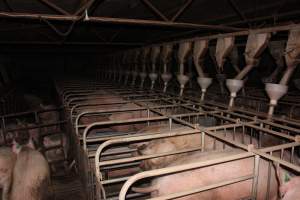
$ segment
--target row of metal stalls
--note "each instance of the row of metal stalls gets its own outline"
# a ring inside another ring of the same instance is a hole
[[[296,150],[299,146],[299,141],[296,135],[300,133],[298,121],[273,117],[270,121],[265,114],[233,107],[229,110],[227,105],[207,100],[200,102],[198,98],[191,98],[162,92],[154,89],[150,90],[133,87],[108,84],[112,79],[102,83],[74,79],[66,81],[58,81],[57,88],[64,104],[67,115],[67,120],[73,128],[72,135],[73,141],[76,148],[76,159],[88,199],[138,199],[149,198],[149,196],[131,191],[130,187],[137,182],[148,183],[151,178],[198,168],[209,165],[214,165],[248,157],[256,157],[252,175],[214,185],[205,186],[205,190],[216,188],[221,186],[251,179],[256,180],[259,173],[257,166],[260,159],[267,159],[270,163],[275,162],[287,167],[296,174],[300,172],[299,166],[294,163],[294,159],[297,154]],[[241,148],[245,152],[238,155],[208,161],[149,171],[142,171],[139,167],[140,162],[148,159],[205,150],[205,140],[207,136],[214,138],[215,144],[222,143],[223,148],[230,146]],[[136,143],[189,134],[198,134],[203,144],[197,148],[183,149],[174,152],[158,153],[150,155],[136,155],[130,145]],[[116,127],[129,126],[144,127],[163,125],[169,127],[168,131],[141,131],[129,129],[125,132],[110,131]],[[261,139],[269,135],[280,138],[282,142],[276,145],[265,146]],[[204,188],[177,194],[172,194],[156,199],[168,199],[185,196],[191,193],[202,192]],[[108,116],[130,113],[130,118],[111,120],[103,118],[99,120],[98,116]],[[282,153],[289,151],[292,155],[288,160],[274,156],[277,151]],[[251,139],[240,142],[234,139],[235,134],[249,135]],[[257,184],[253,184],[251,197],[255,197]],[[187,127],[186,131],[176,131],[177,125]],[[90,119],[89,124],[81,122],[81,118]],[[254,148],[250,146],[255,140],[259,141]],[[127,104],[134,104],[134,107],[126,108]]]

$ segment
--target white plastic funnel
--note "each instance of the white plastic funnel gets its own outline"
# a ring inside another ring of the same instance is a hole
[[[226,81],[226,85],[231,94],[235,94],[236,95],[238,91],[242,88],[244,83],[243,80],[231,79],[227,79]]]
[[[239,90],[243,87],[244,83],[244,81],[243,80],[233,79],[227,79],[226,81],[226,85],[228,89],[230,92],[230,97],[229,108],[233,107],[234,103],[234,99],[236,96]]]
[[[212,82],[212,78],[203,78],[199,77],[198,76],[197,81],[201,88],[202,93],[201,96],[201,101],[205,100],[204,99],[205,93],[207,89],[211,84]]]
[[[277,105],[277,101],[285,94],[286,94],[288,90],[288,86],[279,84],[267,83],[266,84],[265,89],[270,99],[270,104],[275,105]]]
[[[172,74],[170,73],[165,73],[161,74],[161,77],[164,82],[164,87],[163,92],[166,92],[168,83],[171,79],[172,78]]]
[[[179,74],[178,76],[177,74],[177,79],[180,84],[180,96],[182,96],[184,87],[185,87],[185,84],[189,81],[189,77],[185,75]]]
[[[268,114],[269,118],[270,117],[272,116],[274,112],[274,108],[277,104],[278,100],[285,94],[286,94],[288,90],[288,86],[280,84],[266,83],[265,89],[270,99],[270,104]]]
[[[151,81],[151,89],[155,88],[154,87],[155,81],[157,80],[158,76],[158,74],[156,73],[151,73],[150,72],[149,77]]]

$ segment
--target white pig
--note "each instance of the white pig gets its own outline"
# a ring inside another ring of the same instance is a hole
[[[12,180],[12,176],[13,170],[15,164],[16,158],[16,156],[9,147],[1,147],[0,150],[0,186],[2,189],[2,200],[8,200],[9,198],[9,193]]]
[[[33,144],[31,140],[26,146],[21,146],[14,142],[13,145],[13,151],[17,154],[17,158],[15,166],[13,172],[13,181],[10,198],[12,200],[42,200],[47,198],[48,187],[50,178],[50,172],[49,168],[48,163],[41,153],[33,149]]]

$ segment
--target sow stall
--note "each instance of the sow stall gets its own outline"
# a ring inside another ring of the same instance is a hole
[[[153,158],[198,151],[206,151],[203,147],[207,136],[213,137],[216,145],[220,141],[222,147],[231,146],[249,150],[248,145],[258,140],[257,146],[260,150],[258,155],[255,148],[248,152],[241,157],[247,157],[255,155],[266,156],[264,152],[281,151],[279,152],[290,151],[292,155],[289,161],[292,161],[295,154],[295,148],[300,145],[295,141],[294,135],[299,134],[298,123],[287,120],[274,117],[272,121],[266,119],[264,115],[258,113],[246,111],[236,108],[230,111],[223,105],[218,105],[214,103],[200,103],[192,99],[185,97],[179,97],[168,94],[161,94],[155,93],[155,97],[150,95],[138,96],[128,90],[113,89],[115,87],[105,85],[109,90],[121,96],[124,94],[125,102],[117,102],[126,104],[129,101],[136,103],[141,108],[120,110],[114,109],[101,109],[101,104],[74,103],[70,110],[69,121],[74,127],[74,132],[80,144],[77,147],[79,151],[83,149],[85,153],[80,154],[78,159],[86,168],[79,171],[86,172],[84,179],[90,199],[117,199],[123,183],[127,180],[132,181],[135,176],[131,179],[130,176],[140,171],[139,166],[140,161]],[[189,134],[199,134],[199,140],[203,141],[199,148],[185,149],[179,151],[139,156],[134,156],[135,149],[130,148],[129,144],[141,142],[147,140],[152,140],[171,137],[177,135],[187,135]],[[99,130],[103,127],[121,125],[126,125],[129,124],[143,124],[146,126],[153,126],[159,124],[164,124],[170,127],[170,131],[163,133],[158,132],[146,133],[125,133],[117,134],[112,136],[103,134],[96,137],[89,137],[89,133],[94,129]],[[112,120],[92,123],[88,125],[80,124],[80,118],[84,116],[103,115],[133,111],[144,112],[147,117],[121,120]],[[284,138],[284,144],[273,148],[262,147],[261,140],[259,140],[267,135],[272,135],[277,137]],[[199,127],[199,117],[203,122],[203,118],[214,118],[216,122],[215,126],[205,127]],[[191,128],[191,130],[174,134],[172,127],[173,124],[180,124]],[[234,136],[236,132],[243,135],[251,135],[250,140],[241,142],[233,140]],[[130,192],[126,198],[146,198],[145,194],[131,193]],[[125,197],[126,189],[133,182],[128,182],[120,194],[120,199]],[[297,170],[299,170],[295,164],[287,164],[287,160],[279,162]],[[251,176],[242,179],[230,181],[222,184],[228,184],[243,180],[254,178],[256,176]],[[85,95],[75,91],[73,99],[77,96]],[[266,157],[278,161],[278,158]],[[216,160],[211,162],[215,164],[220,161]],[[162,172],[158,170],[156,176]],[[143,94],[152,94],[148,91]],[[72,102],[70,98],[68,102]],[[148,172],[141,172],[144,174]]]

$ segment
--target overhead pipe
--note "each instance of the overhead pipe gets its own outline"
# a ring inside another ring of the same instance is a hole
[[[235,71],[238,73],[241,71],[239,67],[239,59],[238,50],[237,46],[234,46],[229,56],[231,63]]]
[[[216,62],[218,69],[217,71],[222,72],[224,71],[224,66],[226,59],[230,54],[232,51],[234,46],[235,38],[234,36],[229,36],[227,37],[219,37],[217,40],[216,48],[215,53]],[[219,75],[218,73],[217,79],[218,79],[221,86],[221,90],[224,90],[224,83],[226,79],[226,75],[221,73]],[[220,92],[224,94],[224,91],[222,91]],[[227,85],[227,82],[226,83]]]
[[[284,96],[287,93],[288,89],[288,83],[292,74],[300,62],[300,28],[299,26],[292,29],[290,31],[289,36],[286,47],[285,54],[285,60],[287,67],[279,83],[279,84],[270,83],[266,83],[266,87],[265,88],[268,95],[270,99],[270,101],[268,113],[268,117],[269,119],[273,116],[274,110],[277,104],[278,100]]]
[[[221,95],[225,93],[225,89],[224,85],[226,78],[226,74],[224,74],[222,70],[221,72],[217,65],[217,63],[215,57],[216,47],[214,46],[210,46],[209,48],[209,52],[210,58],[211,58],[213,62],[215,67],[216,67],[217,75],[216,73],[216,78],[219,84],[220,88]]]
[[[141,82],[140,83],[140,88],[143,88],[146,77],[147,77],[146,68],[148,55],[150,51],[150,48],[147,48],[147,47],[143,49],[142,52],[141,60],[142,64],[142,69],[139,75],[140,75]]]
[[[239,62],[239,58],[238,47],[236,46],[234,46],[229,56],[230,60],[234,70],[238,73],[240,73],[241,69],[240,71]],[[243,97],[244,96],[246,96],[246,93],[245,88],[242,88]],[[247,79],[246,77],[244,81],[247,81]]]
[[[270,33],[261,33],[251,32],[248,36],[246,47],[244,55],[245,55],[246,65],[234,79],[228,79],[226,80],[226,84],[230,92],[229,110],[230,109],[232,108],[234,104],[234,100],[239,90],[243,87],[244,83],[243,79],[249,72],[252,68],[258,65],[260,56],[267,46],[271,35]]]
[[[138,50],[135,50],[134,54],[133,63],[134,66],[132,72],[132,79],[131,86],[134,87],[135,85],[136,79],[138,75],[138,68],[139,62],[138,62],[140,54],[140,49],[136,49]]]
[[[187,55],[191,49],[191,42],[184,42],[179,44],[178,57],[179,65],[180,63],[179,70],[179,74],[177,75],[177,79],[180,84],[180,94],[178,95],[182,96],[183,95],[183,91],[186,83],[188,82],[189,78],[188,76],[184,75],[184,65],[185,59]]]
[[[203,66],[204,58],[208,49],[209,40],[199,40],[194,42],[193,57],[195,67],[198,74],[197,82],[201,88],[201,101],[203,101],[208,87],[210,86],[212,82],[212,78],[206,77],[203,71]]]
[[[152,62],[151,72],[149,73],[149,77],[151,81],[151,91],[154,87],[156,79],[157,81],[158,75],[156,71],[156,65],[157,59],[159,55],[160,51],[160,46],[156,46],[151,48],[151,64]]]
[[[169,71],[168,73],[167,65],[169,61],[173,46],[170,44],[166,44],[162,46],[162,50],[161,57],[163,64],[163,73],[161,75],[162,80],[164,81],[164,85],[163,92],[165,93],[167,89],[168,83],[171,80],[172,76],[172,75]]]

